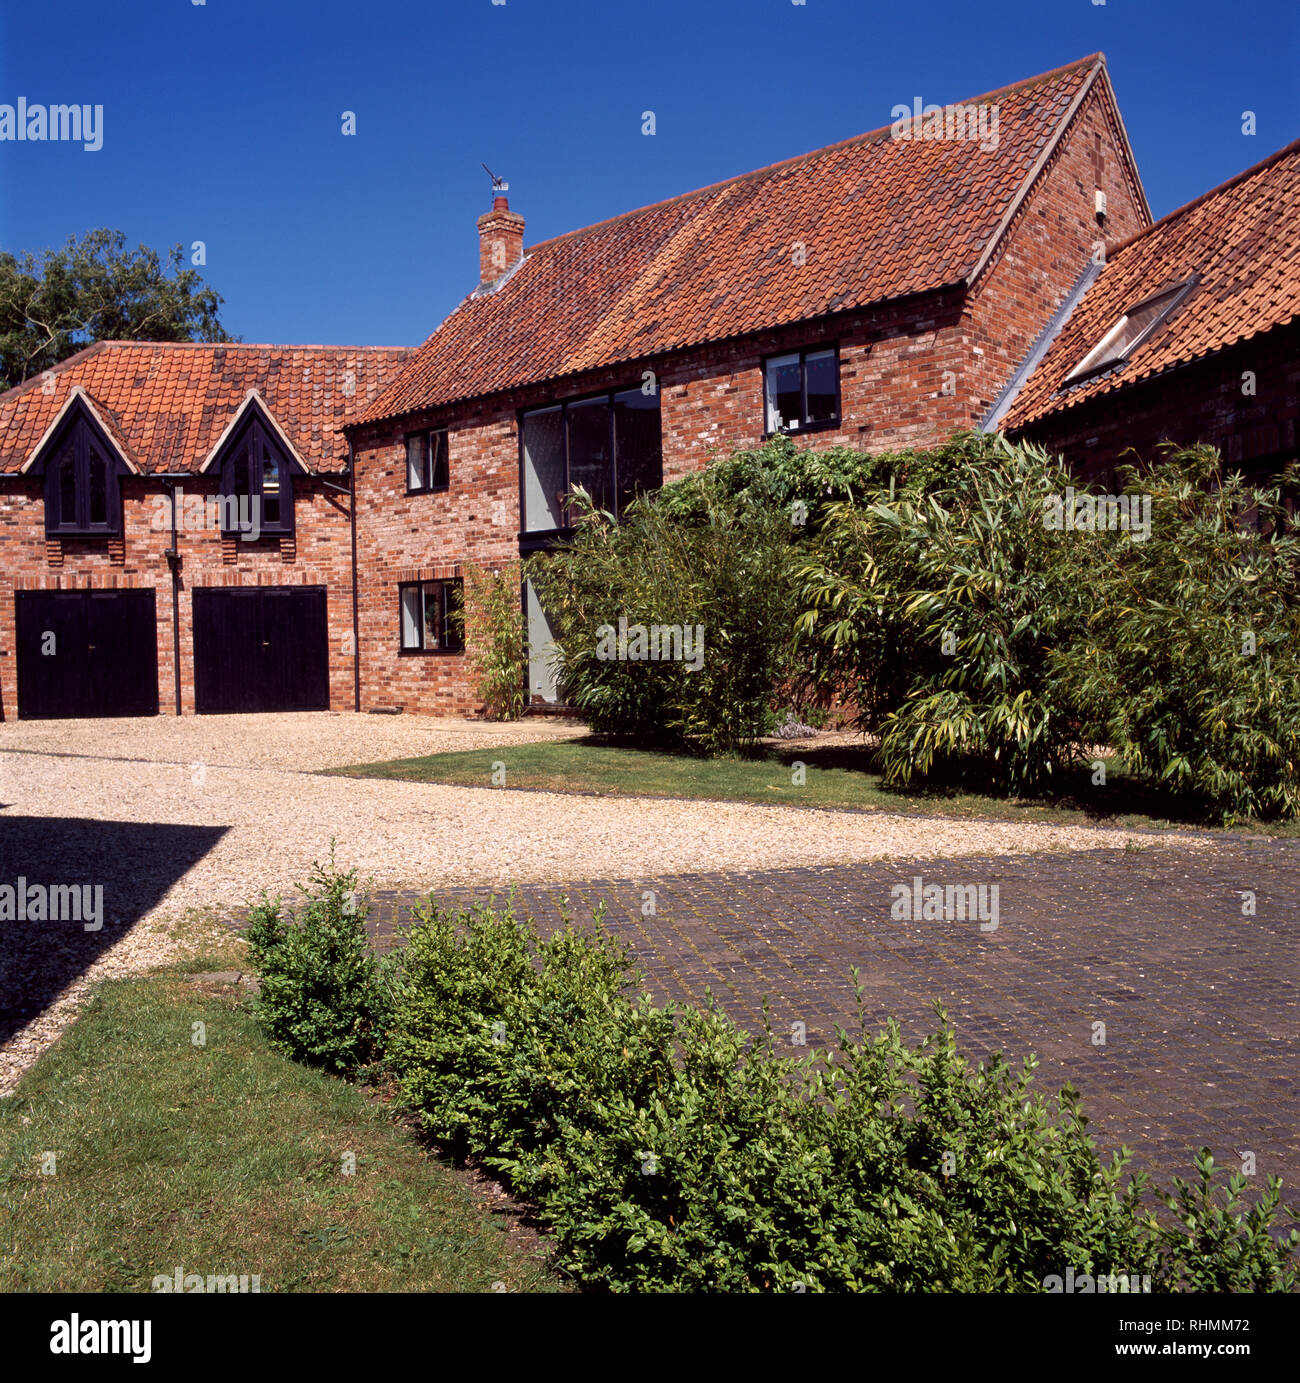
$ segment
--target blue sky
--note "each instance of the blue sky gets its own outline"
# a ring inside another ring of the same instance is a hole
[[[0,248],[35,250],[104,224],[154,246],[205,241],[207,280],[225,297],[224,324],[247,341],[409,345],[425,338],[477,281],[476,218],[491,202],[481,160],[509,179],[511,206],[526,216],[528,243],[890,123],[895,103],[957,101],[1104,50],[1155,215],[1167,212],[1300,136],[1300,7],[1291,0],[1247,4],[1189,0],[1005,0],[1001,3],[745,0],[285,0],[64,0],[0,11],[0,101],[103,104],[104,147],[95,153],[70,144],[0,143]],[[1242,136],[1242,111],[1257,112],[1258,135]],[[343,111],[356,112],[357,135],[341,135]],[[655,111],[656,135],[641,134],[644,110]]]

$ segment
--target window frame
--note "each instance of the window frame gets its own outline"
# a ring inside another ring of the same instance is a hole
[[[517,410],[518,485],[520,528],[517,536],[520,543],[534,549],[545,544],[542,540],[572,533],[574,525],[570,523],[551,528],[528,529],[526,476],[525,421],[530,414],[556,410],[560,413],[564,450],[564,494],[568,497],[572,488],[572,474],[568,412],[570,406],[579,406],[599,400],[605,401],[609,415],[609,438],[610,454],[609,491],[612,498],[612,511],[620,521],[624,510],[619,503],[616,397],[630,393],[644,393],[640,381],[628,385],[576,395],[556,401],[534,404]],[[653,393],[660,422],[659,465],[659,488],[663,486],[662,381],[657,381]]]
[[[438,493],[448,492],[450,485],[450,433],[447,426],[421,429],[405,434],[403,462],[407,495]],[[409,451],[411,440],[417,437],[424,438],[426,443],[423,465],[425,483],[416,487],[410,486],[410,468]],[[434,483],[436,469],[433,449],[429,439],[440,433],[444,438],[445,480],[440,484]]]
[[[776,436],[782,430],[770,428],[770,414],[768,394],[768,369],[772,362],[798,356],[800,373],[801,413],[800,426],[793,430],[786,430],[786,435],[793,437],[811,433],[840,429],[843,424],[843,411],[841,381],[841,359],[838,340],[833,343],[776,351],[763,357],[761,363],[761,387],[763,414],[763,440]],[[807,356],[833,354],[835,370],[835,414],[833,418],[810,423],[803,422],[808,412]]]
[[[450,578],[428,578],[415,581],[398,583],[398,632],[399,656],[462,656],[465,650],[463,629],[458,629],[456,622],[451,619],[452,606],[448,598],[451,591],[459,591],[463,601],[463,577]],[[436,648],[425,647],[424,599],[423,589],[430,586],[441,587],[440,596],[444,645]],[[419,646],[407,646],[404,641],[404,593],[412,589],[420,589],[420,619],[417,626],[420,642]],[[455,643],[447,643],[448,638],[455,639]]]
[[[1199,281],[1198,274],[1187,279],[1162,288],[1130,305],[1066,375],[1062,383],[1062,390],[1068,389],[1126,365],[1135,352],[1145,345],[1155,333],[1165,326]],[[1169,301],[1119,354],[1110,354],[1109,349],[1134,314],[1165,298]]]
[[[61,429],[44,465],[44,507],[45,533],[48,538],[119,538],[123,533],[123,511],[120,480],[127,470],[117,449],[87,410],[80,406]],[[105,522],[93,523],[90,518],[90,453],[92,446],[103,456],[105,468]],[[72,455],[74,474],[73,506],[76,512],[72,523],[64,523],[60,476],[69,451]],[[56,512],[60,521],[56,524],[52,521]]]
[[[250,456],[260,436],[276,462],[278,475],[280,518],[274,523],[267,522],[262,504],[264,480],[260,463],[249,467],[249,498],[258,500],[258,528],[260,537],[293,536],[296,530],[294,487],[295,463],[271,424],[259,411],[251,411],[222,448],[218,473],[218,495],[220,499],[237,498],[235,464],[238,456]],[[239,506],[220,505],[221,533],[223,538],[249,536],[237,525],[226,521]]]

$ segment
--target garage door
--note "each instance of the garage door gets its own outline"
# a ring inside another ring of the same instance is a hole
[[[16,591],[15,612],[19,719],[150,715],[158,713],[157,637],[154,590],[101,590]]]
[[[256,712],[329,709],[327,607],[324,586],[296,587],[194,588],[193,609],[196,709],[200,713]]]

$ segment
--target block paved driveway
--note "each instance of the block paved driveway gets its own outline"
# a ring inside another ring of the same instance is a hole
[[[758,1030],[765,995],[780,1039],[804,1022],[809,1045],[826,1042],[836,1025],[857,1026],[850,968],[858,967],[869,1026],[894,1016],[913,1039],[933,1026],[933,1001],[945,1004],[963,1051],[976,1058],[1001,1050],[1017,1065],[1029,1049],[1040,1054],[1039,1084],[1054,1090],[1067,1080],[1079,1088],[1103,1154],[1125,1142],[1158,1179],[1191,1172],[1191,1149],[1207,1144],[1221,1164],[1253,1151],[1260,1181],[1271,1172],[1284,1177],[1284,1198],[1300,1204],[1300,846],[1293,842],[1230,837],[1208,852],[1165,847],[837,866],[525,885],[516,904],[547,930],[557,925],[565,896],[579,921],[603,898],[609,927],[635,950],[655,997],[699,1000],[709,988],[736,1021]],[[940,884],[998,885],[998,928],[983,932],[978,922],[893,920],[891,888],[916,876]],[[416,896],[385,891],[375,894],[371,928],[378,949],[392,946]],[[440,890],[442,902],[485,901],[486,891]],[[1244,890],[1255,893],[1255,916],[1242,915]],[[643,915],[648,891],[654,892],[654,915]]]

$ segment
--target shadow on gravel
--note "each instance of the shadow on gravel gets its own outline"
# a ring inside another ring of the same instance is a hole
[[[0,815],[0,1043],[24,1026],[110,947],[188,871],[211,850],[226,831],[223,827]]]

